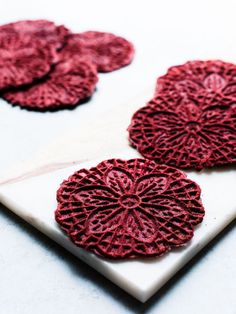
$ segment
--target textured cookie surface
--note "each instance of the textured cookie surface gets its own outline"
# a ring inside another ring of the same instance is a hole
[[[102,256],[115,259],[124,258],[133,258],[141,256],[161,256],[172,248],[186,244],[193,237],[193,226],[201,222],[204,215],[204,210],[200,198],[200,189],[198,185],[189,179],[180,171],[171,167],[158,165],[151,161],[142,159],[123,160],[117,159],[111,159],[103,162],[88,171],[84,169],[77,172],[67,180],[63,182],[57,194],[58,206],[55,215],[57,221],[76,245]]]
[[[158,101],[152,101],[144,107],[138,110],[134,115],[129,129],[130,143],[146,158],[154,160],[158,163],[163,163],[185,169],[192,168],[199,170],[209,167],[236,164],[236,106],[232,104],[228,105],[219,104],[218,101],[212,100],[208,103],[201,98],[202,106],[188,100],[183,100],[176,106],[171,106],[169,102],[164,101],[159,99]]]
[[[206,105],[213,100],[211,99],[218,100],[219,104],[228,104],[230,101],[235,103],[236,97],[236,65],[218,60],[211,60],[207,61],[190,61],[182,65],[171,67],[164,76],[157,79],[156,96],[166,96],[170,98],[172,97],[172,101],[174,105],[178,105],[179,98],[190,99],[200,98],[203,93],[205,95],[204,100]]]
[[[67,43],[63,50],[67,56],[74,55],[74,54],[83,56],[89,60],[94,63],[97,68],[98,72],[108,72],[113,71],[127,65],[132,61],[134,53],[134,48],[132,44],[124,38],[116,36],[110,33],[106,33],[93,31],[89,31],[83,33],[70,35],[67,41]]]
[[[46,20],[23,20],[16,22],[7,24],[0,26],[0,35],[8,35],[15,34],[28,35],[41,41],[48,45],[52,46],[57,49],[61,48],[65,43],[67,37],[70,32],[65,26],[61,25],[58,26],[53,22]]]
[[[91,96],[95,88],[98,79],[97,76],[97,72],[93,65],[76,57],[67,60],[63,60],[55,65],[54,69],[45,78],[30,86],[4,93],[3,96],[7,101],[14,105],[17,105],[23,108],[42,111],[49,110],[58,109],[66,107],[73,107],[81,101]]]
[[[33,82],[34,80],[42,77],[47,74],[50,70],[52,65],[57,57],[53,48],[49,46],[46,46],[39,41],[32,38],[28,35],[10,34],[12,35],[4,34],[0,34],[0,89],[5,89],[11,87],[15,87]]]

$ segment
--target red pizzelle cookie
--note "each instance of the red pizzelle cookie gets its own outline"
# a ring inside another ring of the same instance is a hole
[[[163,163],[185,169],[192,168],[199,170],[210,167],[217,166],[235,164],[236,160],[236,105],[229,106],[220,104],[212,100],[209,106],[206,102],[202,101],[205,105],[199,106],[197,103],[185,100],[176,107],[170,107],[168,102],[156,102],[153,100],[151,104],[138,110],[133,116],[131,124],[128,129],[130,138],[130,143],[146,158],[154,160],[158,163]]]
[[[91,96],[95,88],[98,79],[97,76],[97,72],[93,65],[82,59],[77,57],[75,57],[68,60],[63,60],[55,65],[51,72],[45,78],[30,86],[4,93],[3,96],[7,101],[14,105],[18,105],[23,108],[42,111],[60,109],[66,107],[72,107],[76,105],[81,101]]]
[[[179,66],[174,66],[168,69],[167,74],[157,79],[156,96],[165,96],[170,97],[171,94],[176,106],[177,105],[179,97],[187,99],[190,98],[195,98],[204,93],[206,104],[208,104],[208,99],[219,99],[223,104],[234,101],[236,100],[236,65],[218,60],[211,60],[209,61],[191,61]]]
[[[90,184],[86,180],[80,181],[85,178],[86,175],[90,174],[94,174],[98,171],[105,171],[109,163],[113,163],[113,160],[109,160],[104,162],[103,162],[96,167],[89,170],[85,169],[81,169],[75,173],[62,183],[57,193],[58,207],[56,212],[57,220],[60,224],[63,230],[68,233],[70,229],[73,224],[73,216],[76,215],[76,211],[74,212],[68,207],[74,204],[78,206],[78,201],[75,197],[76,190],[79,183],[86,184]],[[201,211],[201,204],[197,200],[200,196],[200,189],[197,185],[189,184],[189,180],[183,177],[183,173],[176,169],[168,166],[162,166],[162,170],[163,169],[168,172],[168,176],[171,176],[171,180],[173,181],[170,185],[171,190],[165,192],[164,194],[168,197],[168,195],[172,197],[176,197],[183,202],[188,204],[191,211],[189,221],[192,225],[196,225],[202,221],[203,214]],[[185,187],[185,191],[180,191],[184,185]],[[116,160],[117,164],[120,160]],[[122,164],[123,161],[119,162]]]
[[[52,63],[54,63],[57,57],[53,48],[43,45],[39,40],[33,39],[27,35],[11,34],[10,36],[0,35],[0,89],[5,89],[10,87],[14,87],[22,85],[31,83],[36,79],[40,78],[49,72],[51,68]]]
[[[64,53],[67,57],[75,55],[81,55],[91,61],[96,65],[98,72],[108,72],[116,70],[131,63],[134,53],[134,48],[132,44],[125,39],[121,37],[116,36],[110,33],[107,33],[92,31],[82,33],[78,34],[73,34],[68,37],[67,43],[63,50]]]
[[[77,188],[78,183],[90,172],[86,169],[81,169],[68,178],[68,180],[64,180],[60,186],[60,187],[57,192],[57,197],[58,205],[57,210],[55,213],[56,220],[60,225],[60,226],[63,230],[65,232],[69,234],[70,229],[73,227],[73,217],[77,215],[76,209],[78,205],[77,201],[70,200],[72,194]]]
[[[83,169],[77,172],[67,180],[63,182],[57,194],[58,206],[55,215],[57,221],[77,246],[84,248],[99,255],[115,259],[122,258],[134,258],[142,256],[161,256],[172,248],[186,244],[193,237],[193,226],[201,222],[204,215],[204,210],[200,198],[200,189],[198,185],[187,178],[185,174],[172,167],[158,165],[150,160],[138,159],[124,160],[113,159],[102,162],[97,166],[88,170]]]
[[[58,26],[53,22],[46,20],[23,20],[13,23],[11,23],[0,26],[0,35],[10,35],[14,34],[29,35],[33,38],[39,39],[47,44],[52,46],[58,49],[62,47],[65,43],[67,37],[70,32],[67,28],[62,25]]]

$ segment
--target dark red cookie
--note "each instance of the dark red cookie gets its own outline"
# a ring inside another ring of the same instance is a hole
[[[0,89],[5,89],[10,87],[14,87],[30,83],[34,80],[40,78],[49,72],[51,68],[52,63],[54,63],[57,57],[53,48],[45,46],[38,40],[34,39],[27,35],[11,34],[10,36],[1,34],[0,39]]]
[[[108,72],[116,70],[131,63],[134,53],[134,48],[132,44],[125,39],[121,37],[116,36],[110,33],[106,33],[93,31],[89,31],[83,33],[70,35],[64,48],[63,51],[67,56],[80,55],[87,58],[93,62],[97,67],[97,72]]]
[[[200,198],[200,189],[198,185],[187,178],[185,174],[172,167],[158,165],[152,161],[141,159],[124,160],[112,159],[103,162],[88,171],[84,169],[77,172],[67,180],[63,182],[57,194],[58,206],[55,215],[57,221],[70,237],[75,244],[96,254],[114,259],[158,256],[162,255],[172,248],[186,244],[193,237],[193,226],[201,222],[204,215],[204,210]]]
[[[68,60],[63,60],[55,65],[55,68],[51,71],[47,77],[29,87],[19,88],[15,91],[10,91],[3,94],[3,97],[9,102],[14,105],[18,105],[23,108],[42,111],[58,109],[66,107],[71,107],[76,105],[81,101],[91,96],[95,88],[98,79],[97,76],[97,72],[93,65],[77,57],[75,57]]]
[[[4,25],[0,27],[0,36],[3,34],[17,34],[30,35],[33,39],[33,37],[38,39],[57,48],[61,48],[65,43],[65,41],[70,31],[62,25],[58,26],[54,23],[50,21],[46,20],[24,20]]]
[[[236,163],[236,106],[223,105],[213,101],[208,105],[200,106],[194,102],[190,101],[180,103],[175,107],[170,107],[168,102],[157,102],[153,101],[149,104],[136,112],[129,127],[130,143],[146,158],[154,160],[158,163],[176,166],[183,169],[194,168],[198,170],[208,167],[228,165]]]
[[[74,221],[73,217],[77,215],[76,209],[78,205],[78,202],[76,201],[71,200],[71,195],[73,198],[73,193],[76,191],[78,183],[90,172],[86,169],[81,169],[68,178],[68,180],[64,180],[60,186],[60,187],[57,192],[57,197],[58,205],[57,209],[55,213],[56,220],[60,225],[60,226],[63,230],[65,232],[69,234],[70,229],[73,228]]]
[[[156,96],[170,96],[171,93],[173,99],[177,105],[179,97],[185,98],[185,99],[197,97],[202,94],[206,95],[205,101],[212,98],[219,99],[222,103],[236,100],[236,65],[217,60],[213,60],[209,61],[191,61],[182,65],[170,67],[167,74],[157,79]]]

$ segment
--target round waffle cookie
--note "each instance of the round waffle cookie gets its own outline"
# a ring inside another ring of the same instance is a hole
[[[83,169],[75,173],[67,180],[62,183],[57,193],[58,205],[55,214],[56,221],[76,245],[92,252],[98,255],[114,259],[160,256],[167,252],[172,248],[185,245],[193,236],[194,226],[202,221],[204,214],[204,209],[200,199],[200,189],[198,185],[187,178],[185,174],[172,167],[158,165],[150,160],[140,159],[123,160],[117,159],[110,159],[102,162],[89,170]]]
[[[63,60],[55,65],[55,66],[52,70],[46,77],[30,86],[15,90],[9,91],[3,94],[4,98],[13,105],[17,105],[23,108],[42,111],[73,107],[79,103],[91,96],[95,88],[98,79],[97,76],[97,72],[93,65],[82,59],[77,57],[75,57],[68,60]]]
[[[9,36],[1,34],[0,37],[0,90],[5,89],[11,87],[15,87],[31,83],[36,79],[40,78],[49,72],[51,68],[52,63],[54,63],[57,57],[53,48],[44,45],[39,41],[30,37],[32,36],[25,35],[13,34]]]
[[[144,157],[153,160],[158,163],[170,165],[185,169],[192,168],[199,170],[209,167],[236,164],[236,105],[224,105],[216,101],[211,100],[209,104],[201,98],[202,106],[189,100],[180,102],[177,106],[170,106],[168,102],[160,101],[160,97],[156,102],[153,100],[144,107],[140,109],[133,115],[131,124],[128,129],[130,142]]]
[[[24,20],[20,21],[3,25],[0,28],[0,36],[5,35],[3,36],[15,34],[28,35],[39,40],[44,42],[45,44],[50,45],[57,49],[61,48],[65,43],[67,37],[70,32],[67,28],[62,25],[58,26],[54,23],[50,21],[46,20]]]
[[[68,37],[67,43],[63,50],[64,54],[68,56],[75,55],[81,55],[89,60],[95,64],[98,72],[110,72],[118,69],[131,63],[134,53],[134,48],[132,44],[124,38],[116,36],[110,33],[106,33],[93,31],[89,31],[77,34],[73,34]]]
[[[156,91],[155,95],[168,97],[172,99],[173,104],[178,105],[179,98],[189,99],[201,97],[201,94],[206,95],[205,100],[207,105],[212,99],[219,100],[221,104],[223,104],[236,101],[236,65],[218,60],[211,60],[209,61],[190,61],[182,65],[171,67],[164,76],[158,77],[157,82]]]

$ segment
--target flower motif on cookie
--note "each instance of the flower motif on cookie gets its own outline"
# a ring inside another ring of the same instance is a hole
[[[90,169],[88,174],[81,178],[77,180],[75,174],[62,184],[59,190],[58,197],[59,203],[56,212],[56,220],[62,227],[70,218],[70,228],[66,230],[75,244],[99,255],[111,258],[132,258],[140,256],[158,256],[162,255],[173,247],[183,246],[193,237],[193,226],[201,222],[204,215],[204,210],[200,200],[200,188],[180,171],[171,167],[158,165],[151,161],[142,159],[135,159],[126,161],[118,159],[112,159],[101,163],[96,167]],[[66,188],[66,199],[63,199],[63,192]],[[70,196],[68,190],[68,186],[72,186]]]
[[[167,102],[158,102],[152,101],[148,105],[138,110],[134,115],[130,127],[129,125],[130,142],[144,157],[158,162],[185,169],[192,168],[199,170],[209,167],[232,164],[236,163],[236,106],[224,106],[213,102],[209,105],[199,105],[191,101],[187,102],[184,101],[176,107],[169,107]]]
[[[209,99],[218,99],[224,103],[224,100],[228,102],[230,101],[236,100],[236,65],[218,60],[212,60],[208,61],[190,61],[182,65],[170,67],[165,75],[157,79],[156,96],[162,96],[175,95],[175,98],[181,97],[185,99],[187,98],[198,97],[199,94],[204,94]]]

